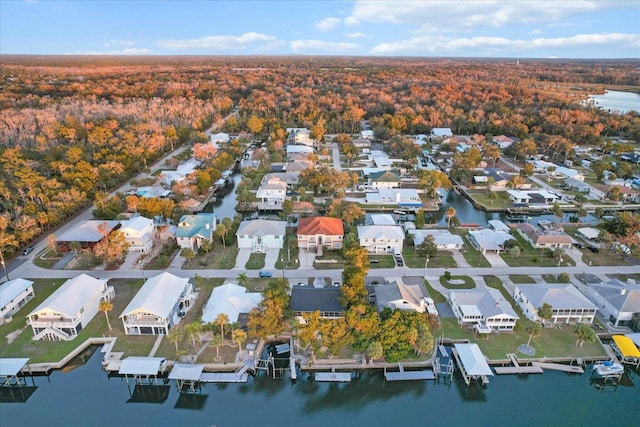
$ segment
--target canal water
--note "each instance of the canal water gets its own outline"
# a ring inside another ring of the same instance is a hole
[[[618,91],[606,91],[605,94],[593,95],[589,95],[589,99],[597,106],[610,112],[625,114],[632,110],[640,113],[640,95],[635,93]]]
[[[639,375],[625,376],[619,387],[600,390],[593,385],[588,374],[579,375],[548,371],[541,375],[492,377],[486,389],[476,385],[469,387],[454,378],[454,382],[434,381],[386,382],[380,373],[362,373],[350,383],[317,383],[305,374],[293,383],[290,379],[252,378],[245,384],[207,384],[194,396],[180,395],[174,381],[142,393],[129,381],[116,377],[109,378],[101,368],[101,353],[96,351],[85,364],[65,373],[56,370],[50,377],[35,377],[36,388],[25,402],[0,403],[0,423],[4,426],[150,426],[242,426],[257,425],[262,427],[313,426],[423,426],[427,425],[456,426],[610,426],[633,424],[640,406],[640,379]]]

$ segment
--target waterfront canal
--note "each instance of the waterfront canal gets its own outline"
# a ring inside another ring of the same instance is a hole
[[[109,378],[101,368],[101,353],[96,351],[87,363],[67,372],[56,371],[49,377],[35,377],[36,388],[24,403],[0,403],[0,420],[4,426],[112,426],[125,425],[152,426],[245,426],[252,425],[285,427],[290,426],[423,426],[429,424],[467,426],[507,425],[512,426],[612,426],[629,424],[635,418],[640,400],[639,379],[637,375],[625,376],[620,386],[606,390],[599,390],[591,384],[589,374],[579,375],[550,371],[537,375],[512,375],[492,377],[486,389],[475,385],[468,387],[461,381],[445,382],[425,381],[385,382],[381,373],[373,372],[364,373],[350,383],[319,383],[302,374],[295,383],[288,379],[250,378],[247,384],[206,384],[196,396],[179,395],[174,381],[143,396],[138,394],[131,380]]]

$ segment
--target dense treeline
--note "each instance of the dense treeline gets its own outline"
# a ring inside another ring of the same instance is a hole
[[[406,134],[428,133],[433,127],[450,127],[455,134],[510,135],[534,141],[538,147],[555,153],[576,144],[600,144],[605,136],[623,135],[640,141],[640,117],[635,113],[614,116],[579,102],[589,94],[617,84],[640,88],[640,74],[637,61],[567,61],[445,60],[370,58],[199,58],[116,58],[3,56],[0,79],[0,242],[6,251],[21,246],[94,200],[96,192],[105,191],[138,172],[167,151],[180,144],[202,142],[202,130],[221,121],[236,104],[241,113],[224,124],[228,132],[248,131],[282,139],[285,127],[308,127],[316,137],[328,133],[354,133],[360,131],[360,121],[367,118],[380,139]],[[200,193],[216,173],[203,174]]]

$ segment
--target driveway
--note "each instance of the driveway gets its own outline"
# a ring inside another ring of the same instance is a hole
[[[508,265],[499,255],[486,253],[487,254],[484,254],[485,258],[488,260],[492,267],[509,267]]]
[[[267,249],[265,257],[265,270],[275,270],[275,265],[278,260],[279,251],[281,251],[278,249]]]
[[[236,264],[234,268],[237,269],[244,269],[250,257],[251,253],[251,249],[247,248],[240,248],[236,259]]]
[[[579,249],[571,247],[573,248],[564,249],[566,255],[568,255],[575,262],[575,266],[587,266],[587,264],[582,261],[582,257],[583,255],[582,253]]]
[[[300,249],[298,254],[299,262],[300,269],[314,269],[313,265],[315,260],[316,253],[313,251],[305,249]]]

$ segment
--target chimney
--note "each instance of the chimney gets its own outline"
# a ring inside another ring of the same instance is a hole
[[[620,291],[620,295],[625,295],[627,290],[625,289],[627,288],[622,288]]]

